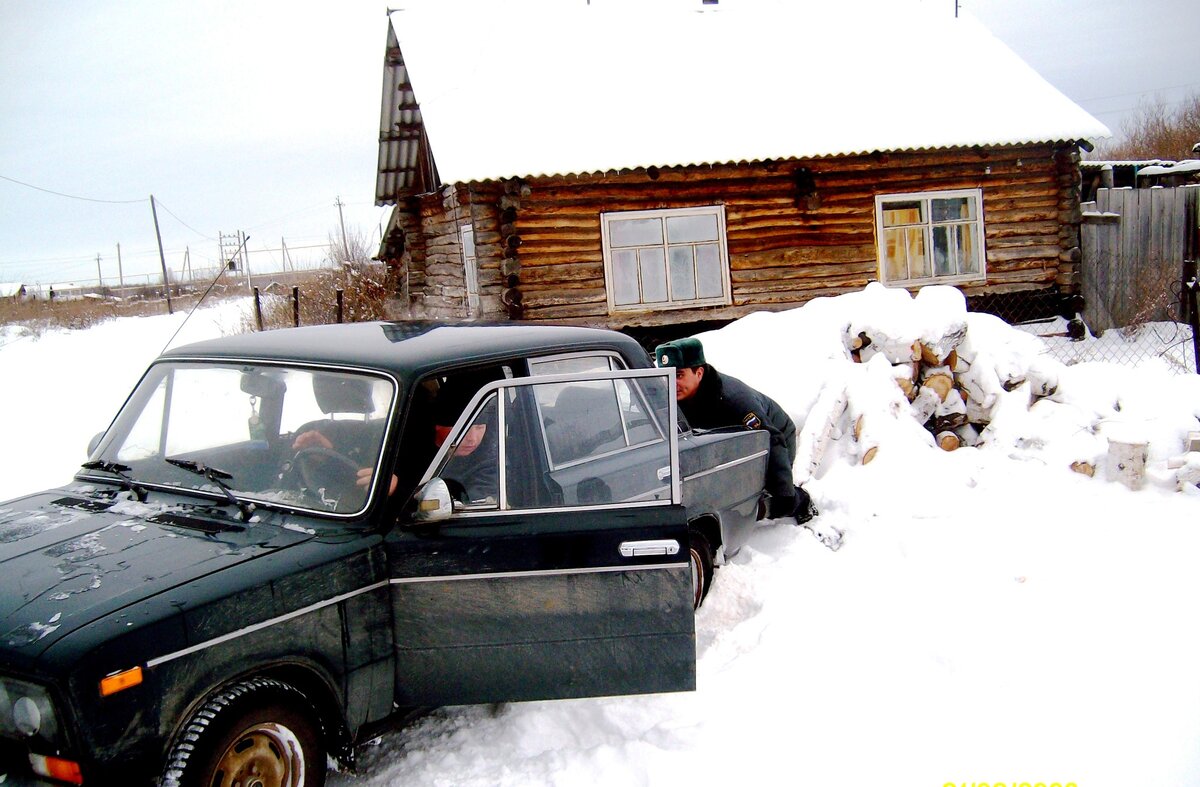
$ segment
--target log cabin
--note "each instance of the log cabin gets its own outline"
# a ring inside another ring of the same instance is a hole
[[[1080,148],[1110,132],[1042,78],[975,20],[946,8],[872,0],[851,4],[746,2],[739,6],[607,8],[579,2],[523,11],[508,2],[458,11],[390,11],[385,58],[376,196],[377,205],[394,205],[378,254],[397,275],[394,317],[550,321],[608,326],[646,336],[667,326],[672,334],[720,324],[757,310],[781,310],[877,282],[913,290],[930,283],[955,284],[974,300],[1012,293],[1054,297],[1075,292],[1078,279]]]

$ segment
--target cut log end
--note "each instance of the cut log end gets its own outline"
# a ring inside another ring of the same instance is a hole
[[[936,440],[939,447],[945,451],[953,451],[960,447],[961,443],[960,439],[954,432],[948,431],[943,431],[936,436]]]
[[[1072,463],[1070,467],[1073,471],[1090,477],[1094,477],[1095,471],[1095,466],[1090,463],[1082,461],[1077,461]]]

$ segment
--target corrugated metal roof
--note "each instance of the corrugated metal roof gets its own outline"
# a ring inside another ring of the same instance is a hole
[[[421,110],[415,96],[394,30],[389,23],[384,67],[376,193],[376,205],[392,203],[397,195],[408,193],[419,193],[436,188],[439,184],[436,166],[433,161],[423,123]]]
[[[563,175],[653,166],[660,167],[981,145],[1004,145],[1106,137],[1110,131],[1043,79],[977,21],[931,5],[862,0],[853,4],[762,2],[705,11],[540,6],[534,15],[509,2],[481,7],[394,12],[391,18],[429,140],[401,139],[400,149],[436,149],[437,171],[444,182],[470,182],[518,176]],[[378,199],[392,199],[404,189],[404,179],[395,180],[399,191],[383,191]]]

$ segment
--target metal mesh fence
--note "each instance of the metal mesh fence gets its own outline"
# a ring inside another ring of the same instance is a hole
[[[1194,374],[1197,370],[1196,352],[1183,270],[1171,275],[1161,267],[1158,274],[1145,270],[1139,271],[1138,286],[1111,293],[1117,312],[1128,316],[1110,327],[1102,328],[1089,323],[1088,315],[1091,311],[1080,296],[1051,291],[993,296],[972,300],[968,307],[973,311],[990,313],[1021,329],[1042,339],[1049,355],[1068,365],[1090,361],[1101,361],[1133,367],[1158,366],[1176,374]]]

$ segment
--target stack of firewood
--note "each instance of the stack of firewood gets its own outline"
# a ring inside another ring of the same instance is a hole
[[[994,363],[977,355],[970,346],[964,321],[935,339],[912,342],[898,341],[877,331],[871,336],[865,331],[845,335],[847,350],[856,362],[865,363],[881,353],[891,365],[892,377],[909,402],[918,421],[934,435],[936,442],[943,450],[952,451],[963,445],[975,445],[980,442],[1002,392],[1011,391],[1026,383],[1030,385],[1030,401],[1053,394],[1057,387],[1057,380],[1053,370],[1034,368],[1006,373],[1003,380]],[[860,414],[854,421],[855,438],[860,444],[868,427]],[[860,454],[862,463],[870,463],[878,446],[868,446]]]

